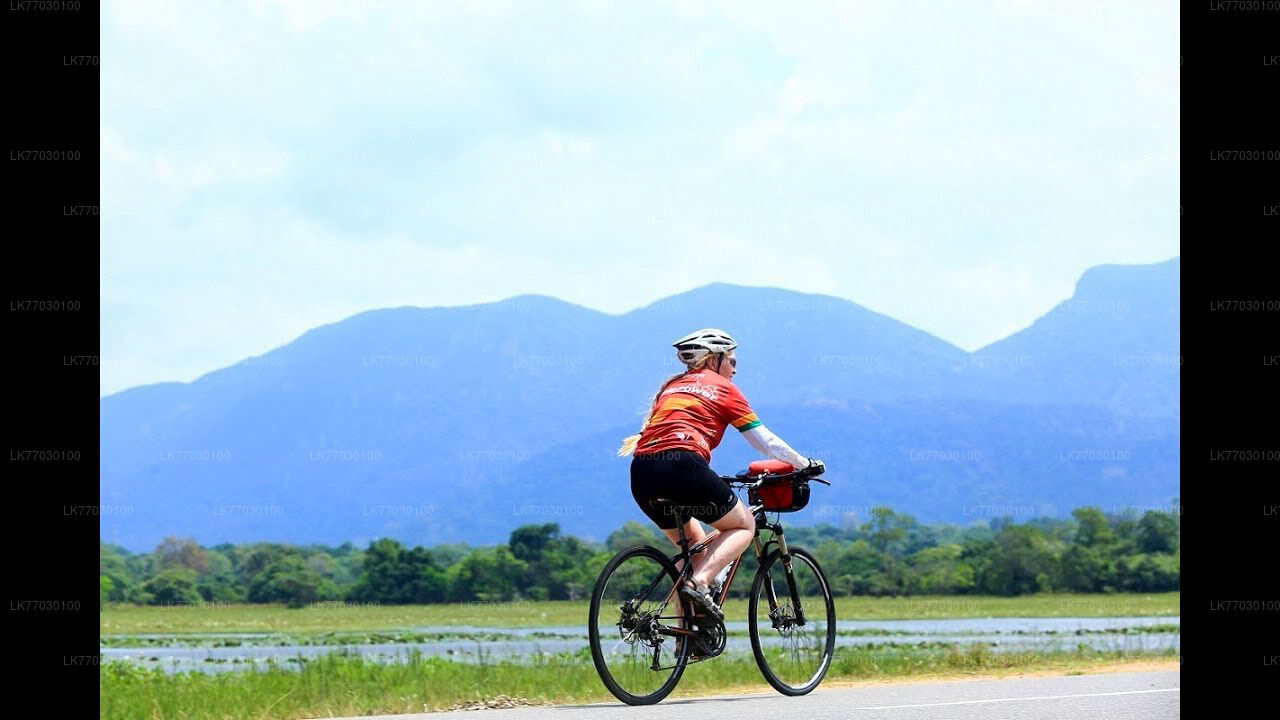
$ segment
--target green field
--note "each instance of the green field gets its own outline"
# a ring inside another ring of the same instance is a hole
[[[194,672],[175,676],[118,662],[105,663],[100,672],[101,717],[110,719],[171,718],[221,720],[236,718],[294,718],[419,712],[452,708],[463,704],[514,698],[520,704],[534,704],[615,701],[603,687],[588,656],[560,656],[540,665],[509,663],[474,665],[421,657],[403,664],[384,664],[332,655],[306,663],[301,671],[284,668],[213,675]],[[967,675],[997,676],[1014,672],[1051,671],[1069,674],[1112,668],[1117,664],[1159,660],[1174,669],[1176,655],[1112,652],[1027,653],[995,654],[983,647],[970,649],[926,649],[888,645],[874,648],[839,648],[826,681]],[[670,699],[728,692],[771,692],[751,659],[724,657],[690,666]]]
[[[501,662],[465,663],[413,653],[408,663],[384,663],[335,653],[312,660],[295,659],[252,669],[222,673],[189,672],[176,675],[122,661],[103,662],[100,674],[101,718],[210,718],[293,718],[415,712],[495,702],[530,704],[612,701],[595,672],[587,648],[578,652],[553,655],[541,663]],[[404,630],[416,626],[580,626],[586,629],[587,602],[518,602],[406,606],[325,605],[296,609],[258,605],[216,605],[173,607],[114,606],[102,611],[100,625],[103,635],[162,634],[183,645],[189,633],[246,632],[276,633],[297,644],[325,644],[325,633],[392,633],[412,641],[427,640]],[[1157,661],[1176,668],[1177,654],[1131,651],[1143,645],[1125,640],[1126,627],[1106,650],[993,653],[986,645],[966,646],[949,643],[903,644],[886,631],[884,641],[871,646],[838,645],[827,682],[918,677],[983,676],[1042,671],[1077,673],[1110,668],[1118,664]],[[1015,597],[839,598],[836,616],[848,620],[1001,617],[1179,616],[1179,593],[1147,595],[1042,595]],[[750,657],[726,656],[690,666],[672,698],[728,692],[771,692]],[[732,601],[726,606],[728,620],[746,620],[745,601]],[[1178,624],[1161,624],[1138,632],[1177,632]],[[136,645],[132,638],[116,637],[103,645]],[[876,630],[864,629],[840,634],[876,635]],[[478,636],[476,631],[459,627],[457,633]],[[380,635],[378,642],[400,642]]]
[[[489,603],[461,603],[430,605],[359,605],[323,604],[295,609],[269,605],[111,606],[100,612],[100,634],[224,632],[273,632],[298,634],[349,631],[382,631],[419,626],[460,625],[503,627],[561,625],[587,625],[587,601],[509,601]],[[1180,592],[1153,594],[1041,594],[1011,597],[971,596],[931,596],[888,598],[844,597],[835,599],[837,619],[849,620],[930,619],[977,617],[1048,617],[1179,616]],[[725,606],[727,620],[747,620],[746,601],[730,599]]]

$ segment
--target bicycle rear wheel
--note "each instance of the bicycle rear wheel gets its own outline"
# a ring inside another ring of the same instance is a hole
[[[819,684],[829,669],[834,652],[836,624],[834,604],[827,578],[812,554],[802,548],[790,547],[791,569],[787,570],[778,550],[774,550],[760,567],[753,582],[748,609],[749,632],[756,661],[765,679],[782,694],[794,696],[807,694]],[[803,624],[798,612],[803,612]]]
[[[675,643],[675,636],[661,632],[665,627],[689,631],[691,612],[687,602],[674,591],[679,574],[671,560],[653,547],[638,546],[620,552],[605,566],[594,588],[590,605],[589,632],[592,657],[601,679],[613,695],[628,705],[645,705],[659,702],[675,688],[687,664],[690,643]]]

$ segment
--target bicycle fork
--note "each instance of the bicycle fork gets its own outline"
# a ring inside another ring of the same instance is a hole
[[[773,542],[777,544],[789,595],[792,601],[795,623],[800,626],[804,626],[806,621],[799,591],[794,575],[792,563],[792,557],[788,550],[782,528],[778,526],[773,528],[774,536]],[[767,576],[765,580],[766,592],[770,608],[769,614],[774,628],[779,630],[779,604],[772,578]],[[763,567],[765,556],[764,549],[766,545],[761,545],[758,533],[753,542]]]

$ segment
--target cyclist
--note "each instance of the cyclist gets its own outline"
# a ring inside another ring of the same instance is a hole
[[[692,332],[673,343],[679,360],[688,368],[662,383],[638,434],[626,437],[617,455],[632,455],[631,484],[633,499],[675,545],[680,541],[676,518],[653,509],[648,501],[661,496],[690,507],[691,518],[683,528],[691,546],[706,538],[698,519],[704,520],[720,532],[695,560],[691,580],[679,590],[704,612],[721,621],[724,616],[710,591],[709,583],[747,548],[756,532],[753,514],[709,465],[712,450],[718,446],[728,425],[738,429],[757,451],[798,468],[821,467],[821,462],[803,457],[763,425],[731,378],[736,374],[736,341],[722,329],[708,328]]]

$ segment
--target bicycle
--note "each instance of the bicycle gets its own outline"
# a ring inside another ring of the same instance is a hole
[[[658,510],[677,514],[681,550],[670,557],[652,546],[640,545],[622,550],[605,565],[594,587],[590,604],[589,633],[593,662],[603,682],[613,695],[630,706],[658,703],[673,691],[688,665],[718,657],[728,644],[725,622],[697,614],[693,603],[675,590],[693,573],[691,560],[719,534],[718,529],[691,548],[683,530],[691,508],[660,497],[652,502]],[[759,563],[748,600],[748,627],[754,658],[766,681],[780,693],[791,696],[806,695],[820,683],[830,667],[835,647],[836,620],[830,585],[823,570],[809,550],[787,545],[780,520],[770,524],[766,512],[794,512],[808,504],[810,480],[831,485],[806,469],[799,471],[780,461],[757,461],[733,477],[720,476],[734,491],[747,490],[749,507],[757,524],[751,547]],[[711,590],[722,608],[746,552],[729,565],[722,585]],[[666,614],[673,599],[678,600],[673,614]],[[773,533],[762,543],[761,530]]]

